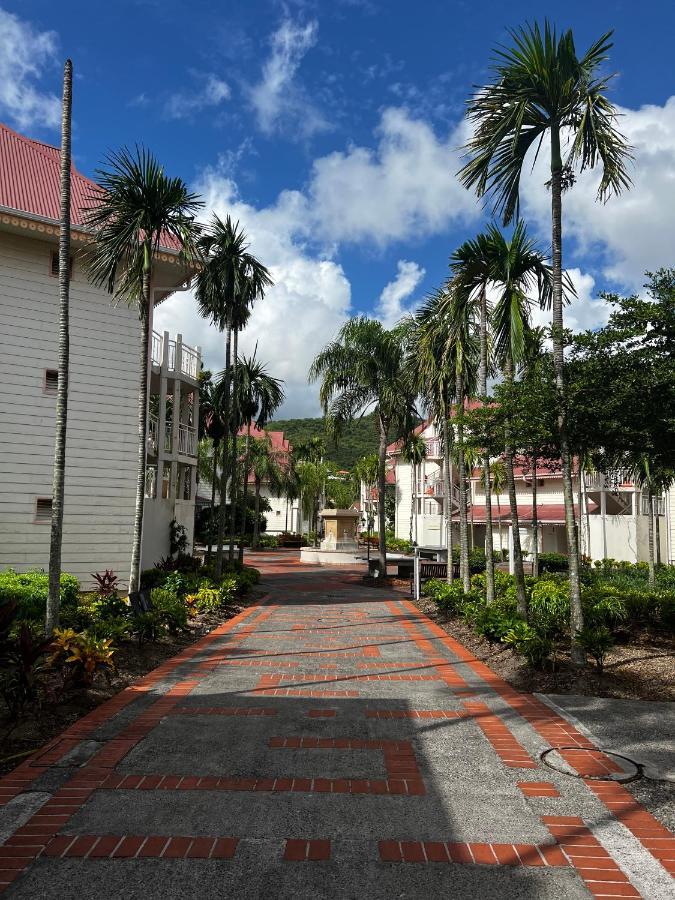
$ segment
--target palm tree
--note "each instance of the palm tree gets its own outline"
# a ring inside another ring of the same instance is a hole
[[[583,626],[570,453],[565,404],[564,359],[562,237],[562,193],[574,184],[575,168],[592,169],[599,163],[603,168],[597,198],[603,200],[631,186],[626,166],[630,157],[630,148],[616,127],[617,111],[605,95],[611,76],[600,72],[610,51],[612,31],[600,37],[581,58],[577,57],[572,30],[560,34],[546,21],[543,32],[537,24],[511,32],[514,46],[497,49],[493,82],[480,89],[468,102],[468,118],[474,129],[467,146],[469,158],[459,174],[462,182],[482,196],[492,194],[496,211],[507,225],[518,213],[521,172],[529,151],[549,136],[552,233],[552,330],[555,377],[559,403],[558,426],[562,463],[566,527],[569,555],[572,660],[577,664],[585,663],[585,655],[575,638]],[[560,135],[569,135],[567,155],[563,160]]]
[[[246,432],[240,508],[241,521],[245,520],[247,497],[247,487],[250,468],[249,456],[251,427],[255,418],[258,429],[264,429],[274,413],[283,402],[285,396],[282,387],[282,380],[270,376],[265,364],[256,359],[257,347],[251,357],[243,357],[238,361],[235,389],[234,409],[237,413],[236,417],[239,426],[246,426]],[[240,545],[240,558],[243,558],[243,541]]]
[[[273,491],[278,488],[282,477],[282,473],[277,454],[272,445],[269,437],[265,434],[265,437],[254,440],[253,445],[249,450],[249,460],[250,470],[244,465],[244,478],[248,479],[249,470],[253,475],[255,495],[254,516],[254,527],[252,539],[252,549],[257,549],[259,542],[259,533],[260,497],[261,487],[264,482]],[[242,539],[245,526],[245,507],[242,522]]]
[[[218,524],[216,562],[216,575],[222,575],[224,539],[225,535],[227,482],[230,468],[233,476],[236,463],[236,425],[231,414],[232,373],[232,335],[234,330],[235,338],[234,359],[237,353],[236,342],[238,333],[248,317],[248,311],[256,299],[262,298],[267,288],[272,285],[268,270],[248,250],[247,238],[243,228],[228,215],[223,222],[215,213],[210,224],[200,241],[200,248],[206,260],[198,275],[196,295],[198,308],[202,316],[210,320],[221,332],[225,332],[224,411],[226,430],[223,440],[223,460],[220,491],[221,500]],[[234,477],[231,478],[230,506],[234,506]],[[228,437],[231,437],[231,459],[228,467]],[[232,556],[233,546],[231,541],[230,552]]]
[[[350,320],[342,327],[336,340],[327,345],[316,357],[311,366],[309,376],[311,382],[322,378],[320,397],[330,430],[337,438],[345,424],[374,406],[379,435],[378,458],[378,503],[379,567],[381,576],[386,576],[386,527],[385,504],[386,480],[386,451],[388,434],[394,427],[402,433],[409,430],[413,412],[413,405],[403,368],[403,328],[386,330],[379,321],[360,316]]]
[[[129,591],[139,588],[145,483],[149,370],[151,346],[150,331],[154,261],[161,245],[178,243],[180,247],[179,259],[189,271],[191,262],[199,257],[198,238],[200,230],[193,217],[202,205],[195,194],[190,193],[182,179],[167,177],[156,159],[145,149],[137,148],[134,152],[124,149],[107,157],[109,168],[98,172],[100,189],[91,200],[93,204],[85,210],[85,222],[96,234],[88,249],[88,264],[91,280],[96,287],[104,287],[118,299],[138,304],[141,332],[139,355],[140,378],[138,404],[138,463],[135,510],[129,584]]]
[[[318,506],[329,470],[327,464],[321,461],[314,461],[305,459],[297,462],[296,469],[299,484],[300,504],[300,513],[303,519],[308,518],[310,532],[314,531],[316,540]]]
[[[217,383],[213,383],[210,379],[200,386],[200,428],[205,436],[211,443],[211,470],[208,480],[211,485],[211,496],[209,521],[208,544],[206,559],[206,564],[210,562],[212,554],[214,515],[215,507],[215,496],[218,479],[218,466],[221,445],[226,433],[226,423],[224,409],[225,390],[222,380]],[[221,494],[221,504],[225,500]]]
[[[503,459],[499,458],[491,463],[491,491],[495,496],[497,500],[499,533],[500,555],[503,555],[502,519],[500,498],[507,484],[506,469]]]
[[[413,522],[414,524],[414,542],[416,545],[418,536],[417,522],[418,514],[415,488],[419,475],[420,467],[427,454],[427,447],[426,442],[420,435],[412,434],[405,441],[401,453],[402,459],[410,465],[411,475],[411,498],[410,521],[410,543],[413,544]]]
[[[48,594],[46,609],[45,631],[48,638],[59,623],[61,559],[63,528],[63,512],[64,500],[69,366],[69,316],[71,193],[71,128],[72,106],[72,61],[67,59],[64,68],[62,107],[60,169],[60,226],[59,249],[59,323],[58,376],[55,427],[55,442],[52,497],[52,512],[49,561]]]
[[[526,360],[527,335],[530,328],[530,310],[533,302],[528,295],[536,291],[540,305],[544,308],[550,305],[552,293],[551,271],[535,242],[529,237],[523,221],[518,221],[509,240],[494,225],[490,229],[490,253],[492,261],[492,279],[500,293],[492,314],[495,358],[501,368],[507,384],[512,384],[517,370]],[[507,416],[505,424],[505,461],[511,516],[512,547],[518,609],[522,617],[527,618],[527,601],[519,525],[514,469],[514,449],[511,423]]]
[[[372,515],[372,490],[378,481],[379,463],[377,454],[369,454],[357,460],[354,467],[354,475],[359,484],[365,485],[364,510],[366,518],[367,532],[369,533],[371,525]]]

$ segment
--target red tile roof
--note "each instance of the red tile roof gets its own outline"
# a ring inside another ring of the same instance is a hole
[[[0,123],[0,206],[31,218],[46,219],[57,223],[60,218],[60,149],[26,137]],[[76,227],[84,228],[84,212],[100,189],[96,183],[82,174],[71,163],[71,224]],[[162,241],[162,249],[179,250],[181,244],[168,234]]]
[[[276,452],[281,461],[292,451],[292,446],[289,441],[285,438],[283,431],[274,431],[261,429],[254,425],[250,429],[250,437],[256,440],[260,440],[266,437],[270,439],[272,450]],[[246,426],[242,426],[239,430],[238,437],[246,437],[248,430]],[[253,472],[249,472],[248,483],[252,485],[255,481]]]

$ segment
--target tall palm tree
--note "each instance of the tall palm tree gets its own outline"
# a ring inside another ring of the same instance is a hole
[[[266,289],[273,284],[268,271],[249,250],[244,229],[227,214],[225,222],[215,214],[200,241],[200,249],[206,260],[198,273],[196,296],[198,308],[202,316],[210,320],[225,336],[224,413],[226,432],[223,439],[223,460],[220,490],[221,501],[218,523],[216,561],[216,575],[222,574],[224,540],[225,536],[227,483],[230,468],[234,474],[236,459],[236,429],[233,425],[231,394],[232,390],[232,335],[234,329],[235,339],[234,356],[236,360],[236,336],[246,320],[248,310],[256,300],[263,297]],[[231,482],[230,506],[234,506],[234,476]],[[231,444],[230,462],[228,466],[228,436]]]
[[[369,454],[358,459],[354,466],[354,476],[358,483],[365,485],[364,508],[364,513],[366,517],[367,531],[370,532],[370,525],[372,517],[372,491],[378,481],[379,463],[377,454]]]
[[[479,397],[484,403],[487,397],[487,379],[490,366],[490,353],[489,316],[491,309],[487,296],[492,276],[492,259],[490,233],[481,233],[473,239],[467,240],[454,251],[450,258],[450,268],[455,279],[470,293],[477,297],[479,312],[479,358],[477,391]],[[484,484],[486,525],[485,542],[486,564],[486,596],[488,604],[495,600],[494,549],[490,481],[490,456],[487,450],[483,457],[482,471]]]
[[[215,497],[218,480],[218,468],[220,458],[221,445],[226,434],[225,403],[225,392],[222,380],[216,383],[209,380],[200,389],[200,428],[211,443],[212,450],[211,459],[211,472],[209,478],[211,486],[211,494],[208,539],[206,562],[209,563],[212,555]],[[221,504],[225,500],[221,494]]]
[[[421,464],[427,455],[427,447],[426,442],[419,434],[412,434],[405,441],[401,451],[401,455],[403,460],[410,465],[411,475],[411,497],[410,520],[410,543],[413,544],[413,524],[414,526],[414,543],[417,543],[418,533],[417,523],[418,515],[416,496],[416,486],[419,476]]]
[[[140,147],[133,152],[124,149],[107,157],[109,169],[98,170],[100,188],[85,211],[85,222],[96,234],[88,249],[88,264],[91,280],[95,286],[104,287],[118,299],[138,305],[141,328],[139,355],[140,380],[138,402],[138,463],[135,510],[129,584],[129,591],[139,588],[145,483],[149,372],[151,345],[150,330],[154,261],[161,245],[178,243],[180,247],[179,259],[190,273],[192,261],[199,258],[199,228],[194,218],[202,204],[180,178],[169,178],[152,154]]]
[[[240,509],[241,520],[244,521],[247,501],[247,489],[250,466],[249,460],[251,427],[254,420],[258,428],[264,429],[274,413],[283,402],[285,396],[282,386],[282,380],[275,378],[268,373],[267,366],[256,358],[256,349],[251,357],[242,357],[238,362],[236,379],[234,408],[237,412],[237,420],[240,427],[245,425],[246,431]],[[240,558],[243,558],[243,541],[240,546]]]
[[[254,522],[251,549],[257,549],[259,542],[260,526],[259,522],[261,487],[264,482],[274,492],[280,485],[282,474],[277,452],[272,446],[270,439],[266,434],[264,438],[255,439],[249,451],[249,459],[250,471],[253,475],[255,496],[254,507]],[[248,478],[249,470],[244,468],[244,477]],[[245,525],[245,517],[242,521],[242,538]]]
[[[493,81],[477,91],[468,104],[468,117],[474,132],[466,147],[469,158],[459,174],[463,183],[481,195],[492,194],[496,210],[507,224],[518,214],[521,173],[530,150],[540,147],[547,134],[550,142],[550,177],[552,233],[552,331],[555,374],[559,403],[558,427],[562,461],[566,528],[569,554],[572,660],[577,664],[585,663],[585,655],[575,639],[583,624],[571,468],[571,458],[565,408],[562,237],[562,192],[573,186],[575,169],[591,169],[600,163],[602,170],[597,199],[603,200],[631,186],[627,168],[631,149],[616,127],[617,111],[606,95],[611,76],[601,71],[610,51],[612,31],[602,36],[579,58],[571,29],[560,34],[546,21],[543,30],[536,24],[511,32],[513,46],[497,49]],[[561,137],[569,136],[566,158],[562,158]]]
[[[67,59],[64,68],[62,107],[60,169],[60,225],[59,248],[59,318],[58,381],[57,387],[52,502],[48,587],[46,610],[45,631],[48,638],[59,624],[61,557],[63,530],[68,392],[69,364],[69,317],[71,190],[71,129],[72,107],[72,61]]]
[[[512,384],[517,370],[523,365],[526,358],[527,335],[530,328],[531,308],[534,302],[529,295],[536,292],[539,304],[544,308],[550,306],[552,291],[551,271],[534,240],[529,237],[524,223],[518,220],[510,238],[506,238],[494,225],[489,230],[493,281],[499,293],[492,315],[495,359],[500,366],[507,384]],[[515,451],[511,423],[507,416],[505,424],[505,461],[511,518],[512,547],[518,609],[523,618],[527,618],[527,601],[519,524],[514,468]]]
[[[501,556],[503,552],[502,521],[501,510],[501,496],[507,484],[506,473],[506,468],[502,458],[493,461],[491,465],[491,492],[495,495],[497,502],[500,551]]]
[[[336,340],[327,345],[315,358],[309,372],[310,381],[321,379],[320,397],[330,430],[337,436],[347,422],[374,406],[379,436],[378,455],[378,503],[379,567],[381,576],[386,576],[386,521],[385,510],[387,437],[392,429],[408,432],[413,414],[413,405],[409,387],[405,379],[403,361],[403,347],[404,333],[402,328],[386,330],[379,321],[360,316],[348,321],[341,329]]]

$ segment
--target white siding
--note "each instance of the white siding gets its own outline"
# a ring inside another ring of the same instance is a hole
[[[112,567],[125,584],[128,577],[136,479],[139,318],[136,311],[123,305],[113,308],[109,294],[91,287],[77,258],[71,283],[70,374],[62,569],[77,576],[85,588],[92,583],[90,573]],[[58,329],[58,280],[49,274],[53,244],[0,232],[0,333],[3,337],[0,358],[0,568],[13,566],[21,570],[48,567],[49,524],[34,524],[35,498],[51,496],[54,440],[55,396],[43,393],[44,369],[57,369]]]

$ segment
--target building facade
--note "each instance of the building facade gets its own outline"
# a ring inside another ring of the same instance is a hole
[[[575,511],[583,554],[595,559],[610,558],[634,562],[647,560],[649,555],[648,534],[649,521],[647,498],[626,472],[618,471],[607,476],[596,473],[580,475],[576,470],[573,475]],[[445,525],[446,505],[441,442],[434,423],[423,423],[416,431],[426,441],[427,455],[414,476],[411,465],[402,460],[400,442],[390,445],[388,451],[394,466],[396,485],[396,508],[395,531],[397,537],[409,539],[412,525],[413,539],[419,546],[445,548]],[[536,539],[539,551],[567,554],[562,476],[559,464],[539,462],[535,473],[531,460],[517,457],[514,468],[520,537],[523,553],[531,554]],[[486,499],[481,470],[477,468],[470,474],[468,515],[471,546],[485,547]],[[674,562],[675,527],[671,517],[675,509],[672,492],[670,496],[655,499],[655,530],[658,535],[658,555],[662,562]],[[507,488],[505,484],[501,490],[493,491],[491,498],[494,549],[509,551],[511,515]],[[453,540],[459,538],[459,486],[456,466],[452,466],[449,508],[453,526]],[[533,484],[536,476],[536,538],[533,527]]]
[[[26,138],[0,124],[0,304],[0,323],[3,351],[0,355],[0,568],[47,569],[49,553],[56,394],[58,383],[58,274],[59,150]],[[140,324],[137,310],[123,304],[113,306],[109,293],[90,284],[83,261],[83,251],[91,239],[83,225],[82,210],[96,186],[72,168],[72,252],[70,298],[70,354],[62,570],[76,575],[85,589],[92,583],[91,573],[111,568],[126,582],[130,562],[136,487],[138,441],[137,422]],[[166,287],[156,291],[155,301],[160,301],[185,278],[174,248],[162,248],[156,260],[157,283]],[[149,540],[158,528],[154,497],[147,505],[142,565],[146,567],[168,552],[168,527],[160,529],[166,540]],[[177,486],[195,482],[180,466],[194,469],[197,453],[173,453],[173,444],[168,459]],[[191,371],[171,382],[171,370],[167,361],[165,390],[177,394],[187,386],[196,398],[194,371],[200,366],[198,355],[190,360]],[[181,416],[174,419],[180,441],[182,424],[197,425],[198,410],[195,404],[189,414],[181,405]],[[152,389],[161,393],[162,368],[153,364]],[[189,522],[190,510],[181,506],[177,492],[175,514]],[[175,359],[182,365],[177,340]]]

